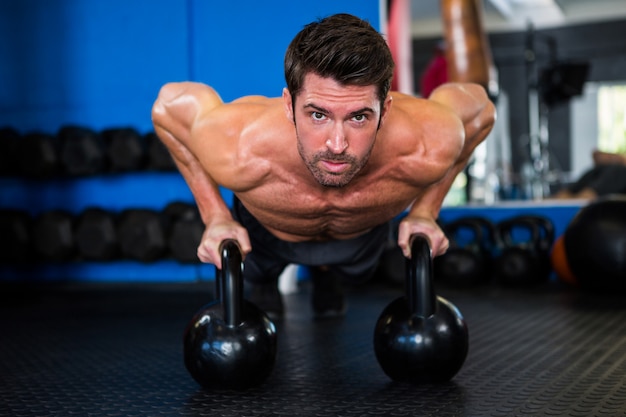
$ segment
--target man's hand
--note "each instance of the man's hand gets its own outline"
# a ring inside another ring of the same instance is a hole
[[[442,255],[448,250],[449,242],[444,233],[434,219],[426,217],[422,217],[414,215],[409,215],[400,222],[398,233],[398,244],[401,249],[405,257],[410,258],[411,254],[410,242],[410,238],[413,234],[422,233],[427,236],[434,256]]]
[[[221,269],[221,256],[219,249],[221,242],[227,239],[233,239],[237,241],[244,258],[251,250],[251,246],[247,230],[238,223],[232,219],[213,220],[210,225],[207,225],[197,252],[198,258],[203,262],[214,264],[218,269]]]

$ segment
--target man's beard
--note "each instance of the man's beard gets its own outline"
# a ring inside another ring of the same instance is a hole
[[[335,154],[328,150],[323,152],[319,152],[309,157],[306,156],[298,138],[298,151],[303,161],[315,179],[322,185],[326,187],[333,187],[337,188],[346,186],[367,163],[371,153],[371,149],[363,159],[359,160],[355,156],[343,153],[341,154]],[[321,160],[349,164],[348,168],[340,173],[326,172],[317,165]]]

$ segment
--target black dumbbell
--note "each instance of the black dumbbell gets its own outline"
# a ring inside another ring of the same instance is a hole
[[[411,258],[406,261],[406,296],[398,298],[387,306],[380,315],[375,327],[374,336],[374,348],[376,357],[383,371],[392,379],[399,382],[420,383],[446,382],[453,378],[461,368],[467,356],[469,344],[468,328],[464,319],[457,308],[448,301],[436,295],[433,282],[433,269],[431,251],[427,237],[423,235],[413,235],[411,239]]]
[[[17,149],[18,141],[22,138],[18,131],[10,127],[5,127],[0,129],[0,175],[7,176],[12,175],[16,175],[18,171]]]
[[[79,255],[84,259],[95,261],[108,261],[116,258],[119,253],[115,215],[112,213],[103,209],[95,207],[90,207],[81,212],[76,220],[75,233],[75,239]]]
[[[164,223],[162,215],[158,211],[150,209],[126,209],[120,213],[117,224],[117,234],[120,252],[122,256],[135,260],[143,262],[153,262],[163,257],[166,252],[167,246]]]
[[[21,210],[13,209],[2,209],[0,212],[0,263],[7,264],[20,263],[24,263],[32,259],[32,218],[29,213]]]
[[[35,133],[28,133],[18,140],[16,147],[18,170],[23,176],[40,179],[52,177],[59,174],[61,165],[59,155],[58,144],[54,136],[43,133]]]
[[[218,300],[205,306],[196,313],[184,331],[184,363],[191,376],[203,387],[213,389],[244,389],[256,386],[264,382],[272,372],[275,363],[277,348],[277,340],[275,327],[265,313],[253,304],[243,299],[242,255],[238,245],[234,240],[225,240],[220,247],[222,269],[217,271],[216,285]]]
[[[144,136],[147,149],[147,168],[152,170],[161,171],[176,171],[177,167],[171,155],[166,147],[154,132],[150,132]]]
[[[46,211],[35,217],[32,228],[33,244],[36,252],[43,261],[62,262],[72,260],[76,254],[76,248],[74,232],[74,217],[70,212],[58,209]]]
[[[494,225],[487,219],[480,217],[463,217],[450,222],[443,226],[443,230],[451,243],[446,253],[434,259],[434,274],[436,281],[458,287],[469,287],[484,284],[491,280],[492,252],[494,244]]]
[[[73,176],[84,176],[97,174],[103,172],[106,166],[105,149],[101,137],[91,129],[83,127],[67,125],[62,127],[59,131],[57,135],[59,142],[59,154],[64,173]]]
[[[494,276],[500,284],[512,286],[534,285],[547,281],[551,271],[550,252],[554,238],[554,228],[550,220],[542,216],[526,215],[520,215],[500,222],[496,226],[495,235],[499,253],[494,261]]]
[[[110,171],[115,172],[137,171],[144,168],[146,161],[146,148],[143,137],[133,128],[113,128],[106,129],[101,132],[109,162],[108,166]]]
[[[184,202],[172,202],[165,207],[164,211],[168,224],[167,241],[169,250],[173,257],[180,262],[187,263],[194,263],[199,262],[197,254],[197,249],[201,241],[205,228],[196,205]]]

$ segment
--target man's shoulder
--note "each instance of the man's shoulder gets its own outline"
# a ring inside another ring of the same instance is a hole
[[[229,132],[229,134],[238,135],[242,130],[251,128],[260,124],[274,125],[278,123],[282,115],[284,120],[284,118],[280,99],[263,97],[264,96],[245,96],[211,109],[203,114],[202,119],[203,127],[213,129],[217,131]]]
[[[434,118],[449,116],[449,110],[438,103],[429,99],[400,93],[392,92],[393,104],[393,108],[395,112],[410,117],[411,120],[419,122],[423,119],[432,120]]]
[[[246,95],[248,96],[243,96],[236,99],[227,104],[235,106],[239,106],[244,105],[264,107],[271,107],[280,106],[282,101],[281,97],[270,97],[259,95]]]
[[[431,100],[398,93],[392,93],[393,105],[387,128],[394,135],[403,134],[408,135],[417,140],[432,136],[438,132],[448,132],[447,128],[453,126],[457,127],[459,121],[457,115],[452,112],[449,108]]]
[[[262,95],[246,95],[238,98],[232,101],[232,103],[263,103],[268,101],[272,101],[277,99],[280,97],[270,97]]]
[[[245,96],[226,103],[207,115],[208,117],[220,119],[225,122],[229,123],[234,119],[247,125],[249,123],[262,119],[276,117],[282,114],[282,100],[279,98],[270,98],[262,96]]]
[[[390,94],[393,100],[393,106],[396,107],[407,108],[411,108],[415,106],[428,106],[429,104],[428,100],[424,98],[417,96],[401,93],[393,90]]]

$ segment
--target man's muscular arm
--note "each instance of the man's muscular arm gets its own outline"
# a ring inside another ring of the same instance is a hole
[[[442,85],[433,92],[428,99],[444,105],[457,116],[463,128],[463,143],[456,160],[440,181],[430,186],[422,196],[414,203],[405,219],[400,223],[398,242],[406,257],[410,256],[409,238],[413,234],[419,232],[425,233],[430,239],[434,256],[444,254],[448,247],[448,241],[444,234],[436,223],[444,199],[457,175],[465,168],[474,150],[486,137],[491,130],[495,121],[495,108],[482,86],[475,84],[450,83]]]
[[[221,197],[218,185],[199,161],[194,144],[198,139],[193,137],[202,119],[210,112],[223,104],[218,94],[208,86],[196,83],[184,82],[186,83],[170,83],[163,86],[152,110],[152,119],[156,133],[168,149],[194,196],[206,228],[198,252],[199,260],[212,263],[221,269],[221,259],[219,253],[219,243],[226,238],[232,238],[238,241],[244,254],[251,250],[247,231],[232,218],[228,207]],[[214,152],[221,152],[218,148]]]

